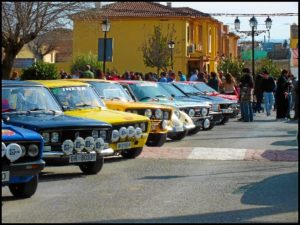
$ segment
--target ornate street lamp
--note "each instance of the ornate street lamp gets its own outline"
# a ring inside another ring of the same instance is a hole
[[[255,79],[255,73],[254,56],[254,35],[257,36],[262,33],[270,30],[271,29],[272,21],[269,17],[265,20],[265,23],[267,30],[259,30],[258,32],[257,27],[258,23],[255,17],[253,16],[249,21],[251,29],[251,31],[239,31],[240,29],[240,21],[237,16],[234,22],[235,29],[237,32],[247,34],[245,35],[250,36],[251,34],[252,40],[252,71],[253,79]]]
[[[171,52],[171,67],[173,71],[173,50],[175,46],[175,42],[172,40],[171,39],[168,43],[168,46]]]
[[[105,70],[106,56],[106,47],[107,31],[108,33],[110,29],[110,25],[111,25],[108,19],[109,18],[105,18],[102,22],[102,30],[104,33],[104,37],[103,52],[103,71],[104,75],[106,74]]]

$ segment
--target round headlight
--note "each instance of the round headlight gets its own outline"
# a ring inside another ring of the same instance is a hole
[[[137,127],[135,130],[135,137],[136,139],[141,138],[142,134],[142,132],[141,128]]]
[[[195,115],[195,110],[194,109],[190,109],[188,112],[188,114],[190,117],[194,117]]]
[[[85,141],[85,149],[90,152],[91,151],[93,150],[95,145],[94,146],[95,142],[93,137],[86,137],[84,141]]]
[[[22,151],[21,147],[17,144],[16,143],[13,143],[9,144],[6,148],[6,156],[11,162],[15,161],[21,157],[22,155]]]
[[[74,149],[78,152],[80,152],[84,149],[85,145],[85,140],[81,137],[77,137],[74,142]]]
[[[206,116],[208,112],[208,109],[206,108],[202,108],[201,113],[202,116]]]
[[[126,127],[121,127],[119,131],[120,138],[126,138],[128,134],[128,131]]]
[[[156,109],[155,112],[155,117],[158,119],[162,119],[163,114],[161,109]]]
[[[162,129],[166,129],[167,127],[167,121],[165,120],[163,120],[161,124]]]
[[[169,118],[169,112],[164,112],[164,116],[163,119],[168,120]]]
[[[6,146],[2,141],[2,156],[3,158],[6,152]]]
[[[65,140],[62,145],[62,151],[67,155],[71,155],[73,151],[74,147],[74,145],[72,141],[70,140]]]
[[[141,123],[140,126],[141,129],[144,133],[146,130],[146,124],[145,123]]]
[[[133,137],[135,134],[135,128],[133,126],[129,126],[128,129],[128,137]]]
[[[210,120],[209,119],[205,119],[203,122],[203,128],[208,129],[210,125]]]
[[[28,148],[28,155],[32,157],[34,157],[38,155],[39,153],[39,149],[37,145],[35,144],[30,144]]]
[[[51,135],[51,142],[58,142],[59,140],[59,133],[57,132],[52,132]]]
[[[48,133],[42,133],[43,138],[45,143],[48,143],[50,140],[50,134]]]
[[[24,145],[20,145],[20,146],[22,150],[22,156],[21,154],[22,157],[25,156],[26,152],[26,149]]]
[[[95,142],[95,149],[96,151],[100,151],[104,149],[105,143],[103,139],[104,138],[97,138]]]
[[[100,133],[100,137],[104,140],[106,140],[106,136],[107,134],[105,130],[101,130]]]
[[[112,133],[112,137],[111,138],[112,142],[117,142],[119,139],[119,134],[118,130],[113,130]]]
[[[98,138],[98,130],[92,130],[92,136],[94,139]]]
[[[146,109],[145,112],[145,116],[149,118],[152,116],[152,112],[151,109]]]

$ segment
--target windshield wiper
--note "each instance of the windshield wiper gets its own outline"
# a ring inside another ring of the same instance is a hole
[[[41,110],[45,111],[47,109],[41,108],[35,108],[27,110],[27,112],[36,111],[43,111]]]
[[[76,105],[76,107],[91,107],[93,105],[89,104],[83,104],[79,105]]]
[[[164,95],[157,95],[154,97],[158,98],[161,97],[165,97],[166,99],[166,96]]]
[[[147,96],[145,97],[144,97],[138,100],[141,101],[146,99],[150,99],[152,98]]]

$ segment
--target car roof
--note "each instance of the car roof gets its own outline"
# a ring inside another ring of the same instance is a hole
[[[25,81],[11,80],[2,80],[1,83],[2,81],[2,85],[9,86],[41,86],[43,85],[33,82],[29,81]]]
[[[89,84],[83,82],[75,81],[71,81],[63,79],[60,79],[56,80],[36,80],[32,81],[43,85],[49,88],[61,87],[68,86],[89,86]]]

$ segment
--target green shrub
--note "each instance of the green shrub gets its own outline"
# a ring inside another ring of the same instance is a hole
[[[30,67],[22,70],[21,80],[49,80],[58,79],[58,74],[57,69],[55,64],[47,63],[40,61],[35,63]]]
[[[88,64],[90,65],[92,70],[97,69],[101,69],[102,67],[102,62],[98,61],[98,56],[91,53],[90,53],[86,55],[81,55],[76,58],[73,62],[71,66],[71,73],[75,73],[77,71],[84,71],[86,70],[85,66]]]

